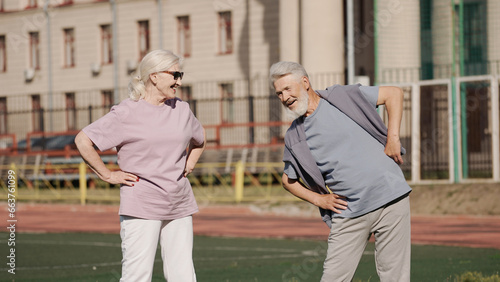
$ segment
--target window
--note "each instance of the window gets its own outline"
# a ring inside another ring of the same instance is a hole
[[[31,96],[32,100],[32,131],[34,132],[38,132],[43,131],[43,110],[41,106],[41,102],[40,95],[33,95]]]
[[[7,62],[6,49],[6,44],[5,35],[0,35],[0,72],[5,72],[7,68]]]
[[[67,130],[75,130],[77,129],[76,124],[76,118],[77,118],[76,114],[75,93],[67,93],[65,94],[66,104],[66,112]]]
[[[232,34],[231,12],[219,12],[219,53],[222,54],[227,54],[232,53],[233,49]]]
[[[35,8],[37,7],[37,1],[35,0],[28,0],[28,2],[26,8],[26,9]]]
[[[184,101],[188,102],[191,110],[194,114],[196,117],[196,100],[193,99],[192,94],[192,86],[188,85],[183,85],[178,88],[180,92],[179,93],[179,97]]]
[[[74,29],[72,28],[68,28],[70,29],[65,29],[63,30],[64,34],[64,66],[67,67],[74,67],[75,65],[75,57],[74,44],[75,46],[74,39]]]
[[[104,64],[108,64],[113,63],[112,42],[112,36],[111,25],[102,25],[101,28],[101,35],[102,55],[102,63]]]
[[[189,20],[189,16],[182,16],[177,18],[178,26],[178,53],[183,56],[188,58],[191,54],[191,37]]]
[[[102,106],[104,109],[108,109],[108,110],[112,107],[114,103],[114,99],[113,92],[112,90],[103,90],[102,93],[102,102],[103,100]]]
[[[31,32],[29,33],[30,43],[30,67],[34,69],[40,69],[40,61],[39,40],[39,33],[37,32]]]
[[[222,111],[221,115],[222,119],[222,123],[230,123],[234,122],[234,115],[233,94],[233,85],[229,83],[222,83],[224,84],[220,84],[221,96],[222,96],[221,103],[222,103],[221,107]]]
[[[464,63],[462,75],[483,75],[488,73],[488,59],[487,44],[488,37],[487,24],[487,5],[486,1],[482,0],[480,1],[472,1],[468,3],[464,3],[463,28],[463,57]]]
[[[460,68],[460,76],[482,75],[488,73],[488,56],[487,47],[488,43],[487,16],[487,4],[485,0],[471,0],[463,2],[463,18],[460,20],[460,14],[459,5],[455,5],[454,16],[454,24],[455,42],[454,46],[455,50],[455,62]]]
[[[150,47],[149,26],[149,21],[140,21],[138,22],[139,28],[139,56],[140,60],[150,51]]]
[[[182,100],[187,101],[192,100],[192,90],[191,86],[187,85],[184,85],[179,87],[180,92],[179,96]]]
[[[433,13],[435,13],[432,8],[432,0],[421,0],[420,3],[420,43],[421,75],[421,79],[426,80],[434,78],[434,69],[433,46],[433,37],[432,28],[435,23],[433,20]]]
[[[8,133],[7,122],[7,102],[6,97],[0,97],[0,134],[6,134]]]

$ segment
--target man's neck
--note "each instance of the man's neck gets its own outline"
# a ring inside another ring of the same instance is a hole
[[[303,115],[306,117],[310,115],[315,111],[319,104],[320,98],[321,100],[320,96],[313,90],[311,89],[309,90],[308,91],[309,99],[308,103],[308,107],[307,112]]]

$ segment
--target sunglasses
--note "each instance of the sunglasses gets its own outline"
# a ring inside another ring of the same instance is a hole
[[[174,80],[182,79],[180,80],[182,80],[184,73],[185,72],[173,71],[162,71],[160,72],[171,74],[173,76]]]

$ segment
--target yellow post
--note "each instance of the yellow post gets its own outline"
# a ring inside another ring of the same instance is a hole
[[[86,164],[83,162],[82,161],[79,165],[79,181],[80,197],[81,205],[85,205],[86,204],[87,190],[86,171]]]
[[[243,197],[244,176],[244,166],[242,161],[238,161],[236,165],[235,172],[235,200],[238,204],[242,201]]]

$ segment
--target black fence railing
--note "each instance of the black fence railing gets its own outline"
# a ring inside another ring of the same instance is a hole
[[[244,81],[233,81],[193,84],[185,83],[190,89],[191,96],[180,90],[179,96],[185,99],[193,112],[205,127],[209,148],[215,150],[224,150],[236,155],[251,148],[276,148],[282,146],[285,133],[291,121],[287,117],[280,102],[270,89],[268,81],[263,79],[249,83]],[[110,92],[96,91],[74,91],[71,96],[63,92],[54,94],[52,98],[53,109],[48,110],[48,94],[41,94],[35,99],[40,102],[38,108],[32,109],[33,95],[7,97],[7,111],[0,112],[0,128],[5,131],[0,133],[0,156],[14,153],[59,151],[62,156],[77,155],[72,139],[79,130],[109,112],[109,100],[103,99]],[[420,86],[420,111],[417,115],[413,114],[412,91],[413,87],[407,86],[403,88],[405,94],[401,135],[401,141],[407,152],[402,169],[408,179],[412,178],[414,152],[412,152],[412,124],[420,124],[420,149],[418,153],[420,161],[420,180],[450,179],[451,156],[450,139],[454,133],[450,125],[451,114],[448,84],[438,82],[442,84]],[[492,135],[499,130],[492,127],[491,84],[483,81],[462,83],[458,90],[465,102],[460,120],[462,135],[462,165],[464,178],[491,178],[493,169],[492,150]],[[225,96],[221,95],[219,91],[222,85],[233,84],[232,92]],[[125,89],[120,89],[121,99],[125,99],[127,93]],[[267,150],[255,150],[255,155],[267,154]],[[73,99],[68,103],[68,97]],[[418,117],[418,121],[411,120]]]

